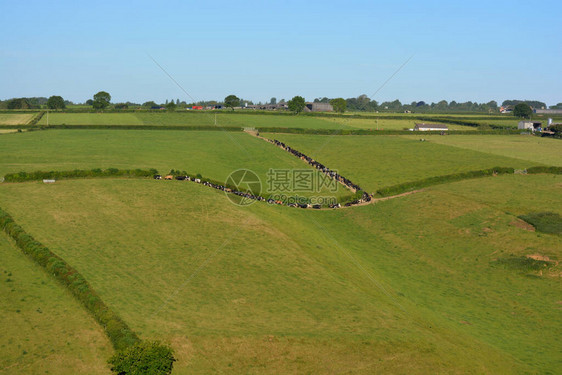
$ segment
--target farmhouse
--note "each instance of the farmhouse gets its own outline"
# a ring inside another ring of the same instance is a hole
[[[331,104],[327,103],[313,102],[309,102],[305,104],[304,112],[332,112],[333,108]]]
[[[542,123],[540,122],[529,120],[523,120],[518,123],[518,129],[524,130],[528,129],[534,132],[534,131],[538,130],[540,131]]]
[[[414,129],[416,131],[448,131],[448,126],[443,124],[434,124],[416,123]]]

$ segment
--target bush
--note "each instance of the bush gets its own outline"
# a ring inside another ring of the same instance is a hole
[[[534,226],[537,231],[544,233],[562,235],[562,218],[559,214],[551,212],[539,212],[537,213],[532,213],[525,215],[519,216],[519,218],[530,224]]]
[[[121,375],[132,375],[136,374],[143,375],[162,375],[171,373],[175,359],[171,348],[156,341],[144,341],[136,344],[124,350],[118,352],[107,361],[111,366],[111,371]]]

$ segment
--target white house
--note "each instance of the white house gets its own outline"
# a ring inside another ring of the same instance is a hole
[[[535,121],[529,120],[523,120],[518,123],[518,129],[523,130],[528,130],[526,129],[533,131],[533,132],[540,129],[542,124],[543,123]]]

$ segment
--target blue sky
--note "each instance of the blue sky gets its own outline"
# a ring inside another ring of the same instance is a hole
[[[403,102],[449,100],[486,102],[490,100],[519,99],[541,100],[550,105],[562,102],[562,48],[560,27],[561,1],[462,1],[382,2],[370,1],[194,2],[189,1],[143,2],[94,1],[20,2],[0,0],[0,98],[59,95],[76,102],[83,102],[101,90],[110,92],[113,102],[154,100],[158,102],[173,98],[190,101],[189,97],[172,82],[148,56],[152,56],[196,100],[222,99],[229,94],[256,101],[267,101],[272,97],[279,99],[302,95],[309,101],[317,97],[353,97],[363,94],[372,95],[411,56],[410,62],[371,99],[379,101],[399,99]]]

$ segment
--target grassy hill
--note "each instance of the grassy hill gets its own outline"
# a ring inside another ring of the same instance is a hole
[[[527,272],[495,266],[496,259],[537,253],[559,260],[562,241],[559,236],[543,235],[520,228],[514,215],[538,208],[562,207],[559,197],[535,206],[533,186],[542,186],[539,194],[551,196],[559,190],[562,178],[554,176],[523,176],[517,175],[454,183],[406,197],[351,209],[318,212],[257,204],[247,207],[234,206],[217,192],[198,185],[175,182],[165,185],[153,180],[90,180],[62,181],[50,186],[39,183],[3,184],[0,202],[22,226],[83,273],[100,295],[143,337],[163,339],[173,344],[178,354],[176,373],[233,371],[239,373],[289,372],[422,373],[432,372],[487,373],[555,372],[559,364],[559,267]],[[485,194],[475,191],[475,186],[486,186]]]
[[[2,331],[0,338],[0,374],[32,374],[45,373],[68,374],[105,374],[109,373],[105,360],[111,353],[111,345],[102,330],[64,288],[52,279],[39,267],[26,257],[2,235],[0,239],[0,256],[2,260],[0,267],[1,280],[0,285],[0,324]]]

